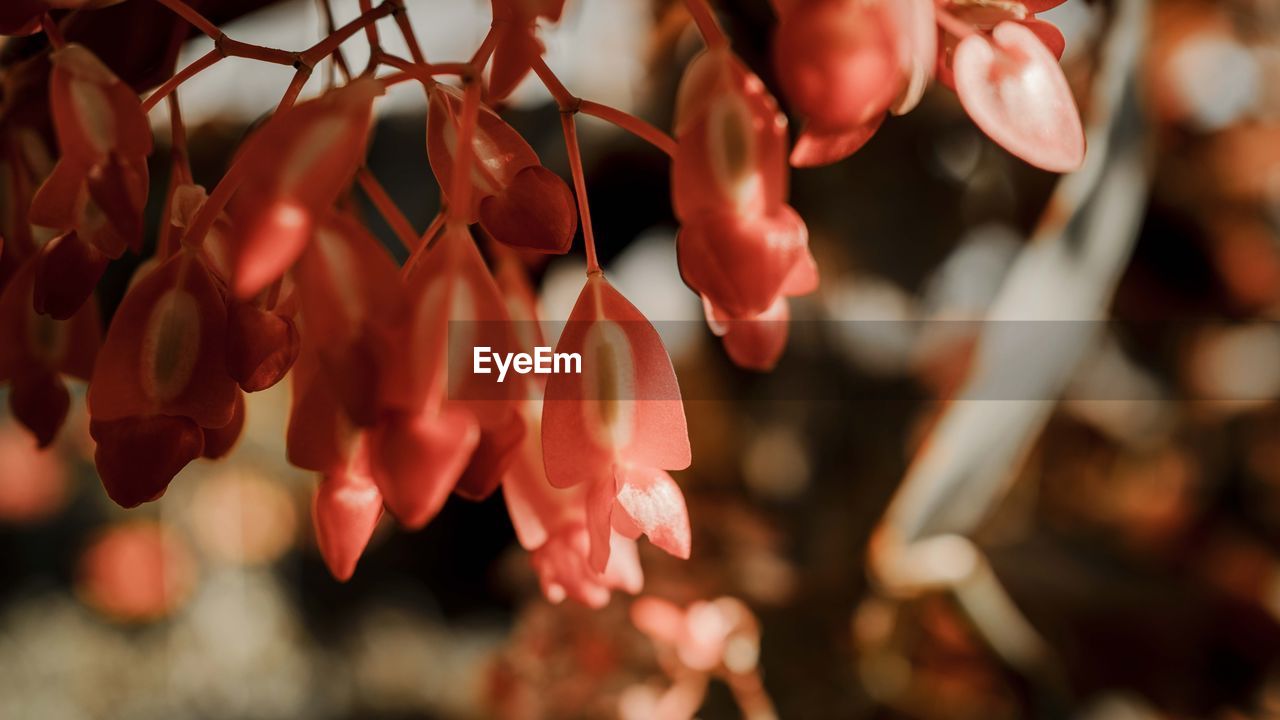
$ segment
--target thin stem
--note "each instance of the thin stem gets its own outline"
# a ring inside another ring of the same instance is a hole
[[[215,64],[225,57],[216,47],[196,60],[171,77],[155,91],[142,102],[143,111],[148,111],[155,107],[161,100],[169,96],[182,84],[199,73]]]
[[[171,118],[171,150],[175,175],[185,184],[192,183],[193,177],[190,165],[186,130],[176,92],[168,96],[168,105]]]
[[[246,156],[242,153],[235,158],[229,168],[195,216],[184,239],[184,245],[191,247],[199,247],[214,224],[219,214],[224,210],[230,199],[243,180],[248,164]]]
[[[395,233],[401,244],[408,250],[412,251],[418,244],[418,236],[411,224],[391,198],[382,185],[367,167],[361,167],[358,171],[356,177],[358,183],[383,218]]]
[[[401,4],[393,13],[393,17],[409,49],[411,56],[416,63],[426,64],[427,60],[408,17],[406,8]]]
[[[482,42],[473,55],[469,62],[477,74],[481,72],[494,52],[499,36],[495,26],[491,26]]]
[[[167,258],[179,248],[179,229],[172,224],[173,205],[178,187],[192,182],[192,175],[190,167],[186,133],[176,92],[167,97],[171,123],[171,175],[160,226],[160,236],[157,253],[160,258]]]
[[[561,113],[561,120],[568,158],[574,183],[584,240],[588,275],[601,272],[597,258],[594,235],[590,216],[583,165],[578,141],[574,113],[565,111]]]
[[[314,66],[317,62],[336,50],[339,46],[353,35],[363,29],[367,32],[377,20],[390,14],[396,9],[397,5],[389,0],[376,7],[362,13],[359,17],[344,25],[315,45],[301,53],[299,60],[304,65]],[[370,57],[376,57],[380,52],[376,52]],[[368,0],[362,0],[362,5],[367,4]],[[378,51],[375,44],[373,50]]]
[[[474,155],[473,140],[478,119],[480,99],[480,84],[472,80],[465,88],[461,115],[457,131],[457,140],[453,160],[453,169],[448,196],[448,222],[466,225],[470,213],[471,175]]]
[[[224,35],[217,26],[187,4],[182,0],[155,0],[181,17],[204,34],[217,42]]]
[[[593,116],[606,121],[630,133],[651,144],[669,156],[674,156],[677,148],[677,143],[672,137],[658,128],[630,114],[615,108],[592,101],[581,99],[579,108],[582,113]]]
[[[334,83],[335,70],[340,71],[344,82],[350,83],[351,74],[344,55],[339,47],[331,56],[327,71],[326,83],[331,87]],[[318,5],[324,22],[323,31],[326,36],[335,32],[336,26],[330,0],[318,0]]]
[[[50,14],[46,12],[41,19],[41,27],[50,44],[55,50],[62,49],[67,44],[61,30]]]
[[[533,62],[531,67],[551,94],[562,112],[577,112],[581,103],[580,99],[570,93],[553,71],[547,65],[542,57],[538,55]]]
[[[707,46],[714,49],[728,46],[728,40],[706,0],[685,0],[685,4]]]
[[[977,32],[973,26],[956,17],[939,5],[935,11],[937,25],[946,32],[958,38],[964,38]]]
[[[301,91],[310,77],[312,70],[311,66],[307,65],[301,65],[297,70],[291,82],[277,107],[276,112],[280,112],[288,109],[292,107],[296,101]]]

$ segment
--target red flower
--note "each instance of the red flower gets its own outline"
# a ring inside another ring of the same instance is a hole
[[[1034,165],[1053,172],[1069,172],[1079,168],[1085,156],[1085,139],[1077,106],[1054,52],[1061,53],[1061,43],[1051,50],[1042,37],[1044,24],[1040,25],[1042,33],[1024,23],[1005,21],[996,24],[990,35],[978,32],[963,39],[956,48],[952,62],[957,93],[967,113],[984,132],[1011,153]]]
[[[519,542],[529,552],[544,595],[554,604],[570,598],[590,607],[604,607],[615,589],[631,593],[639,592],[644,584],[635,541],[615,531],[611,531],[609,559],[603,573],[594,569],[589,562],[590,538],[587,528],[587,501],[589,485],[584,483],[567,489],[553,487],[547,479],[543,458],[541,418],[543,389],[542,376],[532,375],[513,378],[526,388],[527,395],[522,404],[524,419],[528,429],[503,478],[503,495]],[[527,346],[539,346],[543,343],[533,294],[519,261],[507,254],[500,259],[497,272],[510,314],[527,333]]]
[[[787,203],[786,124],[761,82],[726,50],[706,52],[692,63],[682,82],[677,109],[677,151],[673,165],[673,193],[676,212],[682,224],[677,245],[680,269],[686,283],[703,297],[713,329],[723,336],[732,358],[745,367],[765,369],[773,365],[785,344],[787,311],[783,297],[811,292],[816,286],[816,272],[807,248],[807,227]]]
[[[340,581],[346,581],[353,575],[355,567],[383,513],[383,499],[371,477],[366,444],[362,439],[356,445],[347,464],[322,475],[313,499],[312,515],[320,550],[332,575]]]
[[[83,46],[73,44],[51,53],[50,98],[52,114],[61,154],[58,163],[33,198],[29,219],[33,224],[77,233],[80,239],[108,258],[117,258],[128,248],[140,252],[142,237],[142,212],[148,188],[146,157],[152,150],[150,125],[135,92]],[[44,262],[69,261],[70,275],[59,282],[86,283],[90,290],[98,275],[75,270],[84,264],[72,254],[52,254]],[[80,287],[78,293],[87,297],[88,290]],[[54,272],[61,274],[63,265],[59,264]]]
[[[95,303],[86,303],[65,322],[35,313],[32,300],[36,277],[36,260],[27,258],[0,295],[0,382],[10,381],[11,385],[9,400],[14,417],[32,431],[41,447],[49,445],[64,421],[71,400],[60,376],[67,375],[87,381],[92,373],[99,342],[99,320]]]
[[[403,361],[399,344],[407,310],[398,268],[382,246],[358,223],[345,215],[330,214],[315,233],[293,272],[304,330],[320,363],[324,380],[333,388],[348,417],[358,426],[369,427],[377,423],[384,409],[403,404],[396,398],[402,390],[398,385],[396,365]]]
[[[549,482],[558,489],[587,485],[586,523],[590,541],[589,564],[597,573],[605,571],[611,552],[611,535],[614,528],[631,538],[645,533],[653,543],[679,558],[690,556],[690,529],[683,497],[665,470],[683,469],[690,463],[690,450],[680,392],[671,363],[655,330],[639,311],[597,273],[590,275],[556,347],[557,353],[577,353],[582,359],[582,374],[552,374],[548,381],[542,416],[544,464]]]
[[[366,79],[335,89],[320,97],[275,114],[243,144],[234,162],[243,164],[243,180],[228,208],[236,230],[230,258],[232,294],[239,299],[248,300],[279,278],[298,259],[363,160],[372,119],[372,102],[385,90],[379,81]]]
[[[332,385],[323,375],[319,359],[309,344],[303,347],[292,371],[293,404],[287,431],[287,458],[294,465],[319,472],[321,476],[313,498],[312,513],[319,548],[332,575],[342,581],[349,579],[375,528],[383,508],[382,496],[372,480],[369,462],[368,433],[355,427],[346,416]]]
[[[178,470],[204,452],[204,429],[226,428],[235,418],[240,389],[227,373],[225,361],[226,315],[224,294],[202,261],[193,253],[182,250],[135,281],[116,312],[96,363],[88,394],[92,433],[99,444],[94,460],[110,497],[127,508],[160,496]]]
[[[533,59],[541,55],[545,50],[536,33],[536,23],[541,17],[553,23],[558,22],[562,13],[565,0],[492,0],[493,25],[497,36],[488,89],[488,96],[494,100],[500,100],[508,96],[529,72]]]
[[[472,143],[473,148],[471,206],[466,214],[469,222],[477,222],[497,240],[509,246],[546,253],[562,254],[568,251],[577,227],[577,213],[573,196],[562,179],[542,166],[538,156],[520,134],[487,106],[481,105]],[[442,189],[447,193],[451,183],[462,104],[462,95],[451,87],[436,85],[429,92],[430,102],[427,135],[428,154],[433,171]]]
[[[791,156],[792,165],[803,166],[827,164],[848,156],[873,135],[888,111],[899,115],[916,107],[934,69],[937,36],[932,0],[798,0],[783,10],[775,39],[775,57],[780,82],[793,107],[807,122]]]
[[[403,409],[387,415],[372,435],[372,472],[391,512],[405,526],[416,529],[432,519],[454,489],[474,499],[488,495],[500,481],[510,455],[519,442],[524,426],[514,408],[515,385],[500,385],[459,370],[470,362],[471,347],[484,345],[503,353],[514,346],[505,304],[466,227],[450,223],[408,261],[404,271],[412,309],[407,343],[400,351],[407,363],[404,379],[398,387]],[[455,347],[462,355],[451,359],[448,354]]]

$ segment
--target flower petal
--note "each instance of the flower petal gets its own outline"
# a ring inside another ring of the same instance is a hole
[[[41,248],[36,258],[33,301],[35,311],[58,320],[65,320],[76,314],[91,296],[109,261],[97,248],[81,239],[75,231],[69,231],[52,239]]]
[[[1036,166],[1054,172],[1068,172],[1078,169],[1085,158],[1085,140],[1079,113],[1069,86],[1055,57],[1031,29],[1015,22],[1002,22],[995,27],[990,39],[978,32],[962,40],[956,49],[953,63],[957,93],[966,111],[985,133],[1011,153]]]
[[[225,360],[226,314],[224,299],[202,262],[186,251],[174,255],[137,282],[126,294],[111,323],[94,371],[88,394],[89,411],[96,420],[107,421],[131,416],[168,415],[189,417],[202,427],[223,427],[231,420],[239,388],[227,373]]]
[[[283,379],[295,362],[300,349],[300,337],[293,319],[279,313],[259,308],[252,304],[231,300],[228,306],[227,370],[245,392],[257,392],[273,386]]]
[[[688,559],[691,551],[691,532],[687,508],[683,495],[674,480],[664,470],[620,464],[614,467],[618,482],[616,498],[617,507],[652,543],[678,558]]]
[[[558,176],[540,165],[534,165],[525,168],[516,174],[509,185],[496,194],[483,198],[479,205],[479,222],[496,240],[512,247],[553,254],[564,254],[569,250],[577,227],[576,201],[565,182]]]
[[[315,492],[312,505],[312,516],[319,548],[327,566],[335,579],[344,582],[350,578],[374,531],[383,512],[383,499],[369,474],[366,452],[360,449],[350,465],[323,476]]]
[[[637,465],[680,470],[690,463],[690,450],[680,390],[670,360],[655,329],[642,314],[598,274],[590,275],[557,344],[556,352],[578,354],[582,359],[582,374],[554,374],[549,377],[542,417],[544,462],[551,485],[566,488],[586,481],[612,482],[612,465],[619,460]]]
[[[104,486],[110,498],[122,507],[128,508],[159,498],[175,475],[191,461],[199,457],[203,448],[203,431],[191,418],[160,415],[142,417],[129,417],[108,421],[93,419],[90,423],[90,432],[97,444],[95,462]]]
[[[469,413],[446,407],[441,413],[423,412],[413,415],[398,413],[387,416],[371,433],[371,461],[373,478],[382,494],[387,507],[402,525],[411,529],[421,528],[436,515],[450,495],[479,442],[480,428]]]

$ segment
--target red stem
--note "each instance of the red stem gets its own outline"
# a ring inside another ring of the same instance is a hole
[[[575,118],[573,112],[561,112],[561,120],[568,158],[574,183],[584,240],[588,275],[601,272],[596,253],[595,240],[590,215],[582,160],[577,136]]]
[[[685,4],[707,46],[714,49],[728,46],[728,40],[706,0],[685,0]]]
[[[182,0],[156,0],[156,1],[184,19],[207,36],[216,41],[223,37],[223,33],[217,26],[187,4]]]
[[[448,196],[448,219],[449,223],[467,224],[470,207],[472,161],[474,157],[473,140],[478,118],[480,99],[480,84],[474,81],[467,84],[464,94],[461,116],[458,123],[457,140],[453,155],[453,169]]]
[[[593,116],[606,121],[630,133],[651,144],[669,156],[674,156],[677,149],[677,143],[673,138],[658,128],[634,116],[615,108],[588,100],[581,100],[579,109],[582,113]]]
[[[50,44],[55,50],[62,49],[66,44],[65,39],[58,25],[52,18],[50,14],[46,12],[41,19],[41,27]]]
[[[418,235],[408,220],[396,205],[384,188],[370,171],[362,166],[357,173],[356,179],[358,183],[383,218],[392,229],[403,246],[408,250],[412,251],[418,244]]]
[[[161,100],[167,97],[172,93],[182,84],[204,70],[220,61],[224,57],[216,47],[190,64],[174,75],[143,101],[142,106],[145,112],[155,107]]]

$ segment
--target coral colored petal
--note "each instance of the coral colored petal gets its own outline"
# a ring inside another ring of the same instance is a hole
[[[575,200],[567,185],[560,177],[539,164],[522,169],[504,190],[481,200],[479,207],[479,222],[496,240],[512,247],[553,254],[564,254],[569,250],[577,227],[577,214]]]
[[[455,491],[459,496],[472,501],[482,501],[492,494],[498,487],[521,444],[525,434],[525,424],[517,412],[510,410],[506,421],[502,422],[492,429],[483,428],[475,451],[470,461],[458,482]]]
[[[1079,168],[1085,157],[1085,140],[1079,114],[1069,86],[1056,59],[1032,30],[1016,22],[1002,22],[994,28],[990,40],[979,32],[967,37],[957,47],[953,63],[957,93],[966,111],[983,131],[1008,151],[1028,162],[1049,171],[1068,172]]]
[[[294,263],[305,248],[317,223],[327,215],[340,194],[347,188],[364,156],[372,119],[372,103],[385,89],[379,81],[364,79],[331,91],[320,97],[275,114],[242,145],[235,162],[246,162],[245,178],[232,199],[229,211],[238,232],[232,245],[232,292],[240,299],[249,299],[278,278]]]
[[[296,325],[292,319],[271,311],[263,310],[253,305],[232,300],[228,305],[227,365],[229,373],[245,392],[257,392],[273,386],[283,379],[295,362],[300,349],[300,339]]]
[[[553,486],[566,487],[612,477],[612,465],[618,461],[667,469],[682,469],[690,463],[690,449],[679,387],[669,358],[658,335],[648,320],[600,275],[590,275],[556,347],[556,352],[580,354],[583,373],[550,375],[543,405],[543,451],[547,476]]]
[[[325,222],[302,257],[294,273],[301,316],[329,383],[333,386],[349,417],[363,428],[376,423],[379,414],[403,388],[394,387],[395,366],[402,354],[395,347],[408,308],[398,268],[377,240],[350,218],[334,215]]]
[[[678,96],[676,132],[677,148],[672,164],[672,198],[676,216],[682,220],[710,211],[731,212],[747,216],[774,213],[786,200],[788,178],[786,164],[787,122],[761,80],[726,49],[705,52],[693,60],[683,76]]]
[[[14,418],[31,431],[35,437],[39,448],[45,448],[53,442],[66,417],[70,404],[70,397],[64,383],[55,373],[48,371],[37,371],[14,376],[9,395],[9,405]]]
[[[292,405],[286,435],[286,457],[291,464],[301,468],[322,472],[333,472],[349,463],[351,447],[357,437],[355,428],[342,410],[340,402],[331,386],[323,379],[315,351],[303,345],[292,372]]]
[[[710,213],[685,220],[677,239],[679,269],[687,285],[733,316],[758,315],[770,306],[787,281],[796,263],[807,255],[808,231],[803,221],[788,205],[783,207],[771,217],[753,218],[730,213]]]
[[[533,60],[544,52],[544,48],[535,35],[533,26],[520,27],[508,24],[494,27],[501,30],[492,59],[488,90],[488,98],[492,101],[502,100],[511,94],[531,69]]]
[[[889,109],[894,115],[902,115],[915,108],[921,100],[935,69],[938,38],[934,0],[902,0],[889,3],[889,9],[900,32],[899,53],[906,78],[902,91]]]
[[[589,488],[586,505],[586,524],[589,540],[588,564],[595,573],[605,572],[611,554],[612,516],[615,506],[615,501],[618,489],[616,480],[611,476],[594,482]]]
[[[231,452],[241,435],[245,424],[245,406],[243,394],[237,394],[232,420],[224,426],[217,428],[204,428],[204,445],[201,456],[208,459],[219,459]]]
[[[678,558],[688,559],[691,549],[691,533],[687,507],[682,493],[672,478],[663,470],[619,464],[615,468],[618,484],[616,496],[617,509],[625,513],[630,521],[647,536],[652,543]]]
[[[789,158],[790,164],[795,167],[814,167],[832,164],[848,157],[861,148],[876,133],[886,117],[882,114],[861,125],[857,125],[843,131],[825,131],[812,128],[805,128],[797,139]]]
[[[93,204],[103,215],[113,238],[118,238],[135,253],[140,253],[142,248],[143,222],[142,215],[149,185],[149,175],[145,159],[125,159],[112,153],[107,160],[94,166],[87,175],[86,186]]]
[[[793,109],[812,123],[827,128],[844,128],[864,125],[887,111],[891,103],[901,95],[907,80],[900,55],[899,44],[910,39],[897,25],[891,6],[906,1],[866,2],[859,0],[812,0],[798,5],[784,16],[776,31],[774,47],[775,65],[782,88]]]
[[[72,231],[55,237],[43,246],[36,257],[33,303],[35,311],[58,320],[65,320],[76,314],[91,296],[109,261],[107,257],[90,244],[82,240],[76,232]]]
[[[816,261],[811,252],[806,252],[797,262],[788,276],[781,289],[782,294],[789,297],[807,295],[817,290],[820,279],[819,271]]]
[[[189,418],[157,415],[145,417],[129,417],[111,421],[91,420],[90,432],[97,444],[95,462],[106,491],[113,501],[126,508],[159,498],[175,475],[191,461],[199,457],[203,448],[203,430]]]
[[[488,106],[481,104],[471,146],[475,155],[472,171],[471,207],[468,220],[474,220],[478,211],[479,202],[485,197],[499,193],[510,184],[517,173],[528,167],[541,164],[539,158],[527,141]],[[451,184],[459,121],[462,105],[462,94],[454,88],[441,85],[434,87],[430,94],[426,142],[430,165],[439,185],[447,191]]]
[[[438,414],[424,412],[413,417],[399,413],[387,417],[371,434],[371,462],[373,478],[384,498],[387,507],[400,523],[411,530],[422,527],[436,515],[450,495],[479,441],[480,429],[468,412],[446,410]]]
[[[226,312],[223,297],[203,264],[188,252],[178,253],[139,280],[125,296],[112,321],[95,367],[88,395],[89,410],[96,420],[107,421],[131,416],[170,415],[189,417],[202,427],[220,427],[230,422],[239,389],[225,369]]]
[[[383,512],[383,499],[368,473],[366,457],[363,462],[353,461],[352,466],[324,475],[316,490],[312,505],[312,516],[318,544],[326,564],[335,579],[344,582],[350,578],[374,531]]]
[[[760,315],[749,318],[725,318],[716,320],[721,330],[720,335],[726,351],[734,364],[742,368],[764,372],[772,370],[785,349],[789,330],[789,312],[787,300],[780,296],[770,308]]]
[[[56,165],[32,198],[28,219],[32,224],[60,230],[69,230],[75,227],[83,211],[87,198],[86,180],[91,166],[64,156]]]

